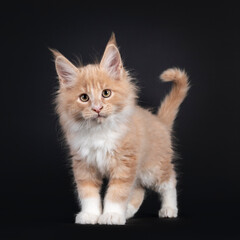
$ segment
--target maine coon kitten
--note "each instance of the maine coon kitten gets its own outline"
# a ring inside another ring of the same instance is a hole
[[[159,214],[160,217],[178,217],[176,185],[176,176],[172,160],[174,154],[171,142],[171,134],[172,126],[180,105],[188,92],[188,78],[185,72],[175,68],[166,70],[160,77],[164,82],[173,81],[172,91],[166,96],[156,116],[136,104],[137,97],[135,85],[131,81],[128,71],[124,69],[121,57],[113,34],[108,43],[100,63],[77,68],[62,55],[58,52],[54,51],[56,70],[59,78],[60,86],[56,97],[57,110],[62,128],[72,157],[72,166],[81,207],[81,211],[77,214],[75,222],[82,224],[125,224],[126,219],[133,217],[138,210],[144,198],[144,188],[150,188],[161,194],[162,204]],[[100,192],[103,177],[110,179],[102,207]]]

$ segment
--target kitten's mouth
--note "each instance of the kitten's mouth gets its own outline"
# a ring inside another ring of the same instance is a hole
[[[108,116],[98,113],[99,114],[95,116],[94,119],[103,119],[107,117]]]
[[[107,117],[106,115],[98,114],[95,118],[94,116],[94,120],[99,124],[103,123]]]
[[[98,114],[97,118],[106,118],[107,116],[106,115]]]

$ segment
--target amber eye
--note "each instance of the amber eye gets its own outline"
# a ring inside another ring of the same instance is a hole
[[[79,97],[79,99],[83,102],[87,102],[89,100],[89,96],[86,94],[81,94]]]
[[[105,98],[107,98],[111,96],[111,90],[107,89],[105,89],[104,91],[103,89],[102,96]]]

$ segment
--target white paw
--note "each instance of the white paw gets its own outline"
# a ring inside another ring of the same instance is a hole
[[[163,207],[159,212],[159,217],[164,218],[162,217],[172,218],[176,218],[178,214],[178,209],[176,208],[167,207]]]
[[[124,215],[118,213],[108,212],[110,213],[105,213],[100,216],[98,220],[99,225],[100,224],[115,225],[124,225],[126,221],[126,219]]]
[[[134,215],[137,211],[137,209],[133,206],[130,204],[128,204],[126,212],[126,219],[128,219],[134,216]]]
[[[75,223],[80,224],[96,224],[98,220],[99,216],[99,215],[91,213],[85,212],[81,212],[77,214],[75,219]]]

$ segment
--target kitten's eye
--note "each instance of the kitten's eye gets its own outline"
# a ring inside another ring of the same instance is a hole
[[[87,102],[89,100],[89,96],[86,94],[81,94],[79,97],[79,99],[83,102]]]
[[[111,96],[111,90],[107,89],[105,89],[104,91],[103,89],[102,96],[105,98],[107,98]]]

